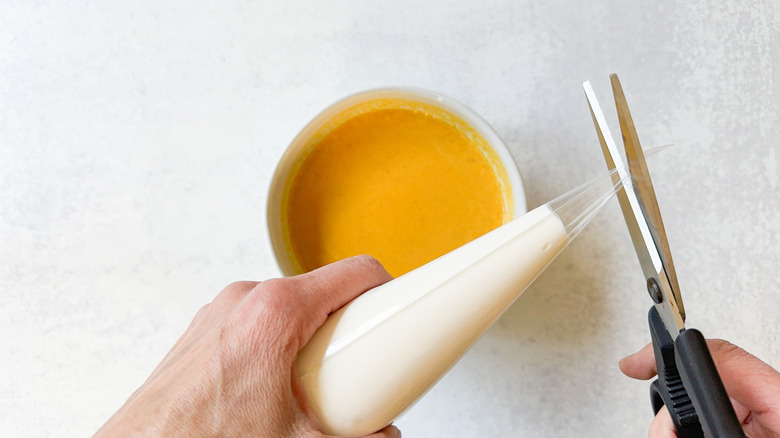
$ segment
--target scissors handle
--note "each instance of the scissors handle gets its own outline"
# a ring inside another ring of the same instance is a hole
[[[654,305],[650,310],[648,317],[658,373],[658,379],[650,385],[651,401],[655,413],[666,405],[675,426],[679,438],[697,438],[701,437],[722,438],[745,437],[732,405],[718,373],[704,337],[697,329],[683,329],[676,339],[672,339]]]

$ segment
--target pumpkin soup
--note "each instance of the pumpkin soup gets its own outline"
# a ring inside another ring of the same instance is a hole
[[[406,101],[403,105],[377,105],[355,115],[351,115],[312,140],[291,178],[282,208],[284,220],[283,228],[287,245],[292,251],[301,273],[353,255],[369,254],[377,258],[393,276],[398,276],[422,265],[472,240],[510,220],[513,214],[511,189],[506,181],[506,172],[495,153],[481,136],[456,116],[443,110]]]

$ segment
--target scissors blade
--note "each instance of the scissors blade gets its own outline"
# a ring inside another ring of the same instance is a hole
[[[618,190],[617,196],[641,267],[649,286],[651,279],[657,284],[664,299],[658,301],[654,299],[656,307],[670,336],[675,339],[684,326],[684,321],[677,307],[676,300],[652,235],[639,203],[636,192],[632,189],[632,179],[625,177],[630,174],[630,168],[625,165],[607,125],[606,120],[589,82],[585,82],[583,85],[603,153],[610,170],[617,169],[617,174],[613,179],[619,177],[626,185]]]
[[[583,86],[590,110],[605,159],[609,170],[611,171],[617,168],[617,173],[612,172],[613,178],[613,182],[620,180],[630,183],[630,181],[627,177],[628,168],[624,165],[613,137],[606,122],[606,118],[601,109],[590,82],[585,82]],[[617,196],[622,211],[630,231],[639,228],[632,204],[636,204],[634,196],[626,191],[626,186],[621,186],[617,192]],[[631,232],[632,239],[635,239],[636,233]],[[639,244],[643,244],[643,242],[634,242],[635,246]]]
[[[670,251],[667,237],[645,159],[619,78],[616,74],[611,74],[610,78],[619,120],[624,146],[635,193],[644,218],[647,223],[658,253],[664,268],[676,306],[682,320],[685,321],[685,312],[675,269]]]

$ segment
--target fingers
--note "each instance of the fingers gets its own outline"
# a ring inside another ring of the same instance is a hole
[[[780,404],[777,400],[780,389],[780,373],[756,357],[728,342],[721,340],[708,340],[708,345],[722,380],[727,391],[731,397],[753,412],[753,416],[759,416],[763,413],[780,408]]]
[[[648,433],[648,438],[676,438],[677,436],[675,428],[666,406],[663,406],[651,423]]]
[[[656,366],[652,344],[649,344],[637,352],[624,358],[619,361],[619,368],[626,376],[641,380],[648,380],[656,375]]]
[[[400,430],[396,427],[392,425],[386,427],[381,430],[369,435],[364,436],[361,438],[401,438],[401,434]],[[334,436],[324,435],[330,438],[338,438]]]
[[[391,425],[373,434],[369,435],[363,438],[401,438],[401,433],[399,429]]]

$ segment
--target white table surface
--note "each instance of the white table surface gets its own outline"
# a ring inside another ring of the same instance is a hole
[[[395,84],[428,88],[456,98],[483,116],[507,142],[523,175],[531,208],[603,172],[604,164],[581,87],[582,81],[591,80],[617,133],[608,74],[619,72],[644,147],[675,144],[652,160],[650,166],[692,326],[745,347],[776,367],[780,366],[780,216],[778,139],[780,135],[780,7],[774,0],[677,2],[673,1],[328,2],[216,1],[34,2],[0,1],[0,421],[1,436],[88,436],[102,424],[141,383],[174,342],[196,311],[230,281],[278,276],[265,231],[264,205],[271,172],[289,141],[312,116],[337,99],[359,90]],[[617,202],[613,201],[437,386],[397,422],[405,437],[488,436],[644,436],[651,417],[646,382],[634,382],[618,373],[617,360],[648,342],[645,316],[650,303]]]

